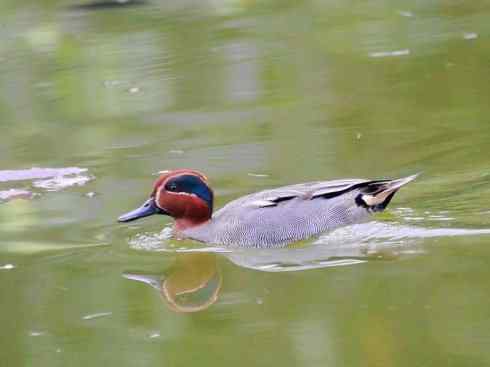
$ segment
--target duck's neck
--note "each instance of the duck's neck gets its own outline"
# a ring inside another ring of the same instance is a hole
[[[208,207],[207,203],[200,199],[195,197],[185,198],[188,200],[185,205],[182,206],[180,211],[173,216],[175,220],[175,229],[178,231],[182,231],[194,228],[200,226],[204,224],[210,220],[212,215],[212,209]]]

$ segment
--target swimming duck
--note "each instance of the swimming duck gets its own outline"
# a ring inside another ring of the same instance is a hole
[[[347,179],[311,182],[291,185],[250,194],[232,201],[213,214],[213,192],[208,183],[207,177],[198,171],[187,169],[164,171],[155,183],[149,199],[140,207],[119,217],[119,222],[127,222],[155,214],[169,215],[175,219],[175,231],[179,236],[211,244],[245,247],[267,248],[284,246],[290,243],[306,239],[340,227],[366,221],[372,213],[383,211],[400,188],[415,179],[417,175],[396,179],[367,180],[363,179]]]

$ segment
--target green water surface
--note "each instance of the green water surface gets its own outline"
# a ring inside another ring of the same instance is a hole
[[[77,167],[87,169],[82,181],[63,188],[36,184],[36,179],[0,181],[0,190],[23,189],[35,196],[0,201],[0,365],[5,366],[408,366],[490,366],[490,235],[484,233],[490,226],[490,4],[486,1],[346,1],[208,0],[159,1],[84,6],[76,1],[5,1],[0,2],[0,170]],[[130,224],[117,224],[116,217],[144,202],[158,171],[183,167],[194,168],[206,173],[215,191],[216,207],[242,195],[262,189],[312,180],[348,177],[394,177],[423,172],[421,177],[398,193],[387,212],[376,218],[376,225],[390,225],[389,242],[357,242],[369,228],[352,230],[348,241],[341,235],[273,253],[219,254],[175,254],[176,249],[200,249],[195,243],[168,241],[159,231],[171,221],[159,216]],[[350,266],[335,266],[348,259]]]

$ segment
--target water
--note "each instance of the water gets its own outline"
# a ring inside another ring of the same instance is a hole
[[[8,1],[0,3],[0,214],[1,364],[8,366],[123,366],[146,365],[375,366],[489,366],[490,295],[488,291],[490,244],[489,94],[488,72],[490,24],[487,2],[367,2],[189,1],[154,1],[112,3]],[[349,177],[392,177],[424,172],[419,178],[397,194],[389,209],[368,225],[354,226],[278,251],[236,251],[169,239],[166,218],[151,218],[128,225],[116,224],[116,218],[145,200],[158,171],[182,167],[200,169],[211,179],[219,207],[228,201],[256,190],[305,181]]]

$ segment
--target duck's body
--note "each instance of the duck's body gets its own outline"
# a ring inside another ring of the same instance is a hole
[[[360,192],[358,188],[344,194],[328,198],[322,196],[323,190],[328,190],[327,196],[333,190],[365,181],[361,180],[343,180],[301,184],[255,193],[242,197],[229,203],[215,213],[209,221],[202,225],[182,230],[183,235],[202,242],[226,245],[232,244],[249,247],[267,247],[278,246],[312,237],[339,227],[368,220],[370,213],[364,207],[351,204],[355,202],[355,198]]]
[[[183,236],[203,242],[221,245],[264,248],[283,246],[289,243],[309,238],[339,227],[366,221],[372,212],[383,210],[400,187],[413,180],[416,176],[393,180],[375,180],[351,179],[305,183],[258,192],[237,199],[229,203],[212,215],[212,192],[207,185],[205,177],[195,171],[181,170],[168,173],[157,181],[152,196],[145,206],[121,217],[119,221],[130,221],[153,213],[147,213],[148,209],[173,216],[176,220],[176,230]],[[178,190],[180,184],[180,191],[166,190],[170,188]],[[150,200],[154,205],[149,205]]]

